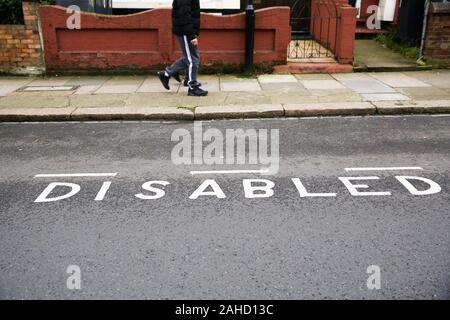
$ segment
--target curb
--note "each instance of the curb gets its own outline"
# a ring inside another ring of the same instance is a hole
[[[343,102],[321,103],[286,104],[234,105],[212,106],[202,106],[194,109],[170,107],[140,107],[136,106],[118,107],[84,108],[69,107],[53,108],[0,108],[0,122],[57,121],[85,121],[132,120],[161,120],[182,121],[228,119],[259,118],[334,116],[346,116],[420,114],[443,114],[450,113],[450,100],[428,100],[424,101],[389,101],[367,102]]]
[[[388,66],[384,66],[376,67],[372,66],[360,65],[361,66],[357,66],[353,67],[353,71],[356,73],[365,72],[394,72],[415,71],[419,71],[434,70],[433,66],[428,65],[422,66],[417,65],[405,66],[394,66],[392,67]]]

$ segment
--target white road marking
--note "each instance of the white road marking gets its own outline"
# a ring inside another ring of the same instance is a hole
[[[421,167],[356,167],[352,168],[345,168],[346,171],[380,171],[399,170],[423,170],[423,168]]]
[[[56,177],[106,177],[115,176],[119,173],[74,173],[70,174],[38,174],[33,177],[37,178]]]
[[[190,171],[191,176],[192,175],[199,174],[226,174],[245,173],[267,173],[270,171],[267,169],[263,169],[259,170],[220,170],[200,171]]]

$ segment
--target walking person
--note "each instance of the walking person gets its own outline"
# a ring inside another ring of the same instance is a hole
[[[159,79],[166,89],[170,91],[169,82],[171,77],[181,82],[179,74],[180,70],[186,70],[184,85],[189,87],[188,92],[188,96],[205,96],[209,93],[202,89],[200,84],[197,80],[197,76],[200,59],[198,45],[198,39],[200,28],[200,5],[199,0],[173,0],[172,9],[172,31],[176,36],[182,50],[183,56],[163,71],[158,72]]]

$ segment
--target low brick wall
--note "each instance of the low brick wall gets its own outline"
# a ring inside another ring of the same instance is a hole
[[[111,16],[81,13],[81,30],[68,30],[65,23],[69,16],[64,8],[56,6],[41,6],[40,13],[45,51],[45,60],[48,71],[105,70],[145,70],[160,65],[170,63],[179,57],[181,53],[177,42],[171,31],[171,8],[160,8],[125,16]],[[245,37],[245,14],[219,16],[202,13],[201,18],[202,29],[199,37],[202,64],[240,64],[244,62]],[[255,63],[285,62],[287,58],[287,47],[290,40],[290,27],[289,23],[290,9],[286,7],[275,7],[256,11]]]
[[[43,53],[39,34],[38,15],[38,7],[39,5],[37,1],[22,1],[24,20],[24,25],[0,25],[0,73],[23,74],[36,74],[44,72]]]
[[[332,51],[338,62],[344,64],[353,63],[354,55],[354,44],[356,29],[356,23],[357,9],[348,4],[348,0],[312,0],[311,7],[311,32],[315,40],[319,42],[325,47]]]
[[[450,59],[450,3],[431,3],[429,12],[424,50],[424,55],[436,60],[443,60],[449,63]]]

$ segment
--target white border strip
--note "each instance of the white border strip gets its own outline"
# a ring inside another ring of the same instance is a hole
[[[263,169],[259,170],[221,170],[201,171],[190,171],[191,176],[192,175],[201,174],[230,174],[249,173],[267,173],[270,171],[267,169]]]
[[[355,167],[351,168],[345,168],[346,171],[379,171],[398,170],[423,170],[423,168],[421,167]]]
[[[119,173],[74,173],[70,174],[38,174],[33,177],[37,178],[56,177],[100,177],[115,176]]]

